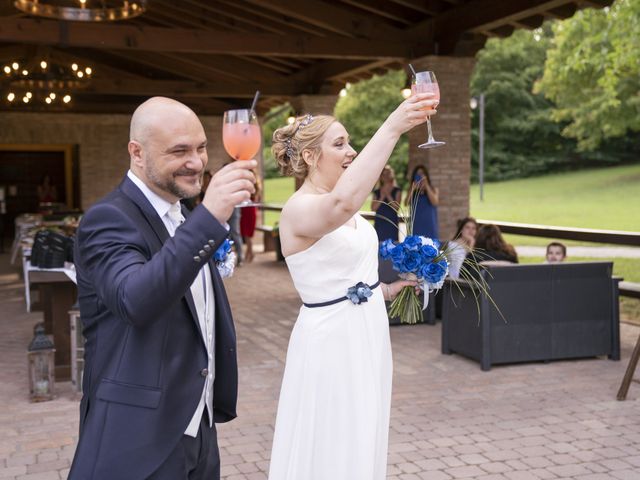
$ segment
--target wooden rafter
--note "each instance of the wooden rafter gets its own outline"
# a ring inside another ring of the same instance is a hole
[[[406,42],[391,38],[382,40],[352,39],[347,42],[338,42],[335,38],[323,37],[296,37],[267,34],[243,34],[241,39],[235,34],[226,32],[150,27],[137,27],[129,25],[87,25],[79,23],[64,23],[47,20],[19,19],[13,20],[0,19],[0,41],[82,47],[93,47],[97,45],[109,49],[166,52],[190,52],[194,53],[287,56],[299,56],[313,58],[346,58],[357,59],[404,58],[411,52],[411,46]]]

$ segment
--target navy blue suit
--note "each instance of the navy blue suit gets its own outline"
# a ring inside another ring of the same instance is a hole
[[[215,301],[215,381],[213,389],[214,418],[215,422],[226,422],[236,417],[237,379],[236,338],[231,312],[221,279],[210,258],[229,233],[201,204],[189,214],[183,209],[186,220],[177,230],[174,237],[170,237],[162,221],[145,196],[130,179],[125,178],[119,187],[87,211],[78,227],[75,256],[81,316],[86,340],[83,397],[80,407],[80,436],[69,478],[73,480],[143,480],[154,472],[178,444],[195,411],[202,394],[206,373],[207,357],[190,288],[200,269],[208,262],[211,268]]]

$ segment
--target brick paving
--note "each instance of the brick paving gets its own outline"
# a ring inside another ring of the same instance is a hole
[[[458,479],[501,480],[576,479],[585,480],[640,480],[640,385],[632,384],[627,402],[616,402],[615,396],[634,343],[640,331],[639,327],[621,324],[622,362],[613,362],[603,358],[494,367],[490,372],[482,372],[476,363],[455,355],[440,355],[440,325],[391,327],[395,370],[388,466],[388,480],[439,480]],[[227,286],[236,318],[240,372],[239,419],[218,427],[225,480],[257,480],[266,478],[278,394],[289,335],[300,304],[284,266],[273,261],[273,254],[260,254],[253,264],[240,268]],[[34,323],[41,319],[41,313],[25,313],[22,286],[16,269],[8,267],[8,255],[0,255],[0,346],[2,366],[0,374],[0,479],[21,480],[66,479],[77,436],[78,399],[68,382],[57,384],[58,397],[53,401],[33,405],[27,400],[26,351]]]

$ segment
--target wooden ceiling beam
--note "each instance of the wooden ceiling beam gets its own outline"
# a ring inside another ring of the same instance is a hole
[[[278,30],[280,35],[302,32],[306,34],[321,36],[325,36],[327,32],[304,23],[304,24],[292,22],[290,17],[272,12],[268,10],[258,9],[254,6],[249,4],[244,4],[235,0],[218,0],[217,3],[224,5],[224,8],[219,8],[208,6],[206,8],[214,10],[216,14],[229,16],[233,18],[245,19],[250,18],[259,25],[268,25]],[[196,0],[185,0],[190,3],[200,3]]]
[[[391,2],[414,10],[427,15],[434,15],[438,14],[451,7],[451,5],[441,0],[391,0]]]
[[[180,52],[238,55],[299,56],[314,58],[379,59],[386,58],[393,59],[409,57],[412,45],[397,38],[387,38],[379,40],[326,38],[281,36],[269,34],[241,34],[235,33],[137,26],[122,24],[118,25],[86,24],[45,20],[23,19],[10,20],[0,19],[0,41],[73,47],[83,47],[135,51]]]
[[[244,0],[244,2],[265,8],[334,33],[354,38],[399,38],[403,36],[402,31],[382,22],[370,18],[365,15],[357,15],[345,9],[317,0],[297,0],[293,3],[289,0]]]
[[[379,16],[387,18],[404,26],[410,25],[416,22],[416,18],[415,11],[409,11],[401,6],[397,5],[397,6],[390,5],[388,0],[342,0],[342,2],[352,6],[372,13]]]
[[[221,19],[219,15],[206,15],[208,14],[195,15],[193,8],[185,7],[183,2],[171,2],[164,0],[155,0],[150,4],[156,8],[149,8],[149,13],[154,13],[170,19],[173,23],[173,27],[179,27],[180,22],[194,28],[203,29],[214,29],[220,27],[229,31],[255,32],[255,28],[248,25],[240,25],[236,22],[235,24]]]
[[[222,82],[218,81],[208,82],[197,82],[162,80],[135,80],[115,78],[95,78],[82,90],[82,94],[106,95],[149,96],[158,95],[190,97],[218,97],[241,98],[251,98],[257,88],[264,96],[275,95],[281,95],[286,96],[299,94],[299,90],[293,82],[274,84],[268,84],[257,81],[233,82]]]
[[[544,15],[549,18],[556,19],[564,19],[572,17],[576,13],[577,9],[576,4],[572,3],[566,5],[548,10],[544,12]]]
[[[227,22],[231,25],[245,26],[255,32],[256,30],[281,35],[286,34],[282,30],[282,25],[269,19],[259,17],[253,12],[247,12],[237,8],[233,4],[224,6],[224,9],[217,6],[212,6],[207,3],[199,2],[196,0],[182,0],[181,4],[189,6],[195,11],[199,11],[203,15],[214,15],[221,18],[226,18]]]

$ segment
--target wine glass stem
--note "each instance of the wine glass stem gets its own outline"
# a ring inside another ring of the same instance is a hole
[[[434,141],[434,140],[432,132],[432,128],[431,123],[430,116],[427,117],[428,136],[428,142],[426,143],[433,143]]]

